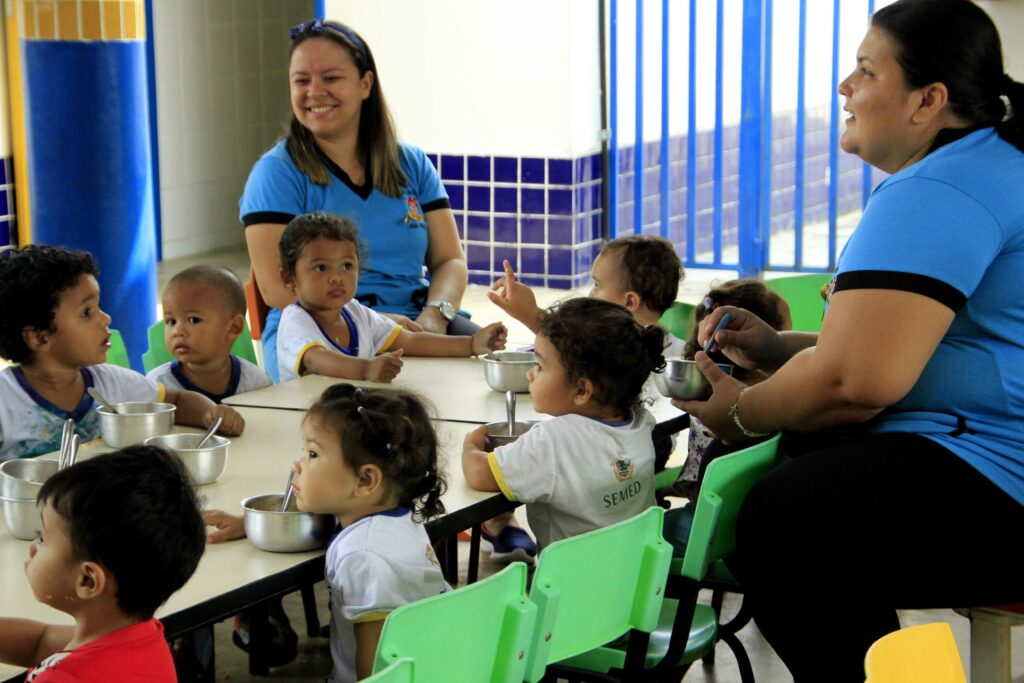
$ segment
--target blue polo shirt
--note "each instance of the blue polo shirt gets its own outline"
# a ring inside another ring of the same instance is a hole
[[[955,319],[913,388],[904,398],[881,413],[871,425],[874,432],[914,432],[934,440],[968,462],[1014,498],[1024,504],[1024,238],[1024,154],[987,127],[941,147],[917,163],[886,178],[872,193],[862,219],[840,255],[832,291],[863,288],[911,291],[935,299],[955,312]],[[879,339],[879,353],[884,353],[884,339]]]

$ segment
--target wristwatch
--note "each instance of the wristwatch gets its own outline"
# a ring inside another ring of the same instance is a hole
[[[445,300],[432,300],[426,302],[425,307],[434,307],[438,308],[441,314],[447,321],[451,321],[455,316],[455,310],[452,304]]]

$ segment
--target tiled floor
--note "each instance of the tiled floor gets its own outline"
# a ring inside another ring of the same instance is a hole
[[[319,638],[311,639],[301,635],[299,656],[293,663],[273,670],[270,678],[274,680],[305,682],[322,681],[331,668],[327,640]],[[751,659],[758,683],[780,683],[791,680],[782,663],[753,626],[749,626],[738,635]],[[216,626],[217,678],[223,681],[249,680],[246,655],[232,645],[230,622],[225,622]],[[199,262],[214,263],[232,268],[245,279],[250,268],[244,247],[161,263],[159,270],[160,289],[177,270]],[[502,311],[487,300],[486,287],[473,285],[468,289],[462,305],[473,312],[473,320],[483,324],[502,319],[510,327],[511,340],[529,340],[529,333],[524,327],[502,315]],[[901,620],[904,626],[943,620],[951,623],[965,666],[970,662],[969,624],[966,619],[949,610],[901,611]],[[715,666],[709,668],[699,664],[691,668],[684,680],[688,683],[726,683],[740,680],[734,658],[726,646],[720,644],[717,649]],[[697,303],[713,282],[735,278],[735,271],[690,269],[680,288],[679,300]],[[1014,683],[1024,683],[1024,628],[1013,629],[1013,659]],[[570,291],[537,289],[536,294],[540,305],[545,306],[568,296],[586,293],[586,289]],[[285,598],[285,606],[297,631],[304,631],[301,603],[296,594]],[[328,619],[326,591],[322,583],[317,587],[321,621],[326,624]],[[460,574],[464,577],[469,544],[460,544]],[[843,614],[830,614],[825,606],[821,616],[822,627],[826,628],[830,619],[843,619]],[[500,568],[485,560],[481,565],[482,574],[487,575]],[[736,600],[726,599],[726,610],[736,609]]]

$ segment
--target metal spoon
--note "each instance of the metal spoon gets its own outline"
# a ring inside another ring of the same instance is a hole
[[[66,464],[66,467],[70,467],[74,465],[77,460],[80,446],[80,437],[75,433],[71,438]]]
[[[215,433],[219,428],[223,421],[223,417],[217,417],[207,432],[198,443],[195,447],[196,450],[201,449],[204,445]]]
[[[87,390],[88,394],[104,408],[113,413],[118,414],[117,409],[111,404],[93,387],[88,387]]]
[[[516,395],[513,390],[506,391],[506,404],[508,435],[510,437],[515,436],[515,421]]]
[[[294,468],[289,473],[286,485],[286,489],[279,512],[286,512],[290,504],[294,494],[294,491],[292,487],[292,483],[294,475]]]
[[[69,418],[63,424],[58,461],[58,469],[61,470],[67,468],[67,461],[68,453],[71,443],[71,438],[74,433],[74,421]]]

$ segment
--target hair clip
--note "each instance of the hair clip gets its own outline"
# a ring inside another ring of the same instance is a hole
[[[356,48],[360,51],[364,58],[367,56],[365,46],[352,30],[341,24],[331,21],[324,21],[320,19],[311,19],[313,20],[298,24],[289,29],[288,36],[292,41],[307,34],[317,35],[321,35],[330,30],[340,34],[354,44]]]
[[[999,96],[1000,99],[1004,107],[1004,115],[1000,122],[1002,123],[1008,121],[1014,117],[1014,110],[1009,96],[1004,94]]]
[[[706,310],[707,313],[714,309],[715,303],[710,296],[706,296],[701,303]]]
[[[364,407],[360,405],[360,406],[357,407],[357,411],[361,416],[364,415]]]

